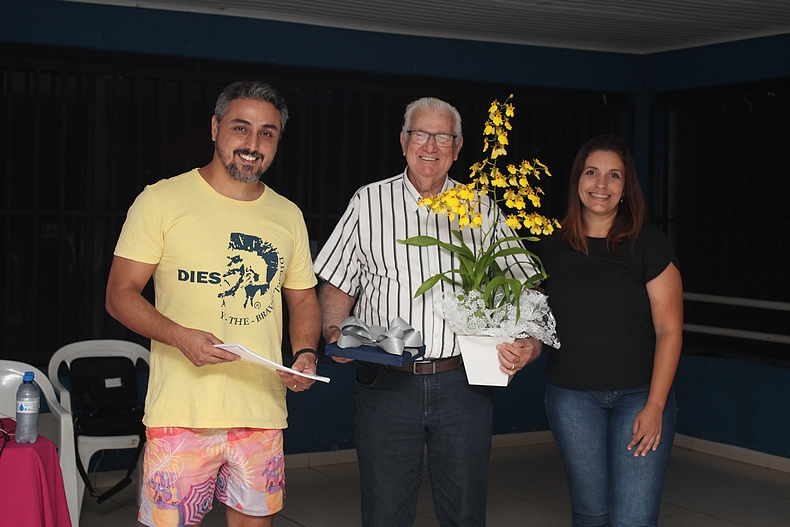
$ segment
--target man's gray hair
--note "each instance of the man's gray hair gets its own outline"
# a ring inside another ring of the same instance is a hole
[[[281,124],[281,132],[284,131],[286,123],[289,117],[286,103],[284,99],[275,88],[266,83],[259,81],[238,81],[229,85],[223,89],[219,96],[215,106],[215,115],[217,122],[221,121],[227,113],[231,102],[236,99],[249,99],[273,104],[280,114]]]
[[[432,97],[424,97],[410,103],[407,107],[404,116],[404,121],[402,131],[404,133],[411,128],[412,120],[414,112],[418,110],[432,110],[447,113],[451,115],[454,121],[453,134],[457,136],[456,141],[462,137],[462,122],[460,114],[457,109],[445,101]]]

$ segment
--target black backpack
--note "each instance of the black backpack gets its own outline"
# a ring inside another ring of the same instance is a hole
[[[85,357],[72,360],[70,366],[71,392],[73,407],[75,444],[77,468],[91,496],[98,498],[97,502],[102,503],[131,483],[131,477],[143,448],[145,441],[145,427],[142,422],[143,410],[138,405],[137,375],[135,365],[128,357]],[[124,479],[104,493],[98,494],[92,487],[76,446],[79,435],[97,436],[138,435],[140,440]]]

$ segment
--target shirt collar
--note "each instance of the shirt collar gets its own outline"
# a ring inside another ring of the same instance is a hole
[[[419,208],[419,202],[422,197],[407,176],[408,166],[407,166],[402,175],[402,177],[406,191],[406,195],[411,196],[411,202],[414,207],[413,211],[416,212]],[[456,182],[445,176],[445,180],[442,187],[442,192],[448,190],[456,185]]]

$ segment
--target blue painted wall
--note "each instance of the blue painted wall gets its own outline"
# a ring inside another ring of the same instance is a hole
[[[386,34],[253,19],[128,7],[111,6],[56,0],[0,0],[0,41],[187,57],[382,73],[480,80],[532,86],[611,91],[641,94],[786,77],[790,77],[790,34],[643,56]]]
[[[790,413],[786,407],[790,398],[790,369],[761,363],[752,363],[734,359],[684,354],[676,378],[676,390],[678,410],[678,432],[689,436],[741,447],[774,455],[790,458]]]
[[[87,4],[54,0],[0,0],[0,41],[178,56],[355,71],[479,80],[549,87],[579,88],[625,92],[633,90],[638,84],[640,58],[630,55],[588,52],[365,32],[253,19],[148,9]]]
[[[767,364],[751,363],[735,359],[683,354],[676,379],[676,392],[678,412],[678,433],[715,442],[733,445],[790,459],[790,414],[787,410],[787,403],[790,399],[790,369]],[[327,359],[320,365],[320,373],[333,379],[328,385],[317,383],[306,393],[288,393],[289,427],[285,432],[286,453],[329,451],[354,447],[352,415],[353,401],[354,366],[336,364]],[[508,387],[495,389],[495,407],[494,434],[549,430],[543,404],[545,379],[543,374],[546,358],[545,353],[534,363],[516,375]]]
[[[790,77],[790,35],[786,35],[643,56],[580,51],[383,34],[241,18],[49,0],[0,0],[0,45],[5,42],[56,46],[366,72],[438,77],[455,83],[468,79],[520,85],[629,93],[635,102],[635,156],[639,173],[648,174],[650,103],[661,92]],[[678,374],[679,432],[790,458],[790,426],[785,401],[790,400],[790,369],[700,356],[683,356]],[[329,385],[317,385],[307,393],[289,396],[291,415],[286,444],[290,453],[329,450],[353,446],[351,419],[353,367],[322,362],[321,372],[334,378]],[[516,377],[509,387],[496,390],[495,434],[548,429],[542,404],[544,358]]]
[[[782,35],[669,52],[652,54],[642,57],[640,82],[643,90],[653,93],[677,90],[681,90],[786,78],[790,77],[790,34]]]

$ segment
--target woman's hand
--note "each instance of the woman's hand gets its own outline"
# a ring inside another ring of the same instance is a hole
[[[646,405],[635,419],[632,430],[633,437],[627,447],[629,451],[634,450],[634,457],[645,456],[651,451],[656,451],[660,443],[661,439],[663,413],[663,409],[656,406]]]

